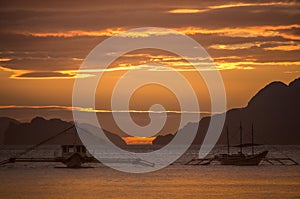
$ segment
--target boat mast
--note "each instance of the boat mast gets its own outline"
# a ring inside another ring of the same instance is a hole
[[[228,124],[227,127],[227,153],[230,154],[230,146],[229,139],[229,135]]]
[[[242,147],[243,149],[242,142],[242,124],[240,121],[240,152],[242,155]]]
[[[252,125],[252,156],[254,153],[254,131],[253,122]]]

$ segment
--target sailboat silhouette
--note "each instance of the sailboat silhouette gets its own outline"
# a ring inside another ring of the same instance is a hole
[[[255,153],[254,150],[254,142],[253,123],[252,126],[252,143],[251,141],[252,152],[251,154],[247,154],[243,153],[243,147],[248,147],[248,143],[243,145],[242,136],[242,126],[240,122],[240,145],[237,146],[240,147],[240,151],[238,153],[234,154],[230,154],[229,134],[228,125],[227,128],[227,153],[225,154],[219,154],[215,156],[215,159],[221,163],[223,165],[227,165],[252,166],[259,165],[260,162],[265,158],[268,153],[268,151],[264,151],[259,153]]]

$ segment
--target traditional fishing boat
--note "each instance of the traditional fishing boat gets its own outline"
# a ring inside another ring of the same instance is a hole
[[[236,146],[241,148],[239,152],[235,154],[231,154],[230,151],[229,135],[228,126],[227,129],[227,153],[225,154],[221,154],[215,155],[214,159],[218,161],[223,165],[233,165],[246,166],[250,166],[259,165],[261,161],[265,158],[268,153],[268,151],[267,150],[259,153],[255,153],[254,150],[254,143],[253,128],[253,124],[252,127],[252,140],[251,144],[243,144],[242,141],[242,126],[240,123],[240,145]],[[252,148],[252,152],[251,154],[247,154],[243,153],[243,147],[247,147],[250,145]]]
[[[44,144],[58,136],[63,134],[75,127],[73,124],[72,126],[41,142],[27,149],[11,158],[1,161],[0,165],[4,165],[9,163],[22,162],[59,162],[64,164],[68,168],[82,168],[83,163],[100,163],[100,161],[91,155],[88,151],[84,145],[62,145],[61,150],[59,154],[55,154],[55,157],[51,158],[27,157],[22,157],[26,154],[34,150],[38,147]],[[155,167],[154,163],[149,162],[145,160],[138,158],[117,158],[109,157],[107,158],[101,158],[101,163],[119,163],[136,164],[144,166],[148,166]]]

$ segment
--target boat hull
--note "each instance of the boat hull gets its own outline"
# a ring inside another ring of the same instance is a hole
[[[242,155],[244,154],[238,155],[230,155],[224,154],[221,156],[217,156],[216,159],[223,165],[228,165],[247,166],[254,166],[259,165],[261,161],[265,158],[268,152],[269,151],[264,151],[262,152],[257,154],[249,155]]]
[[[77,168],[81,167],[82,163],[83,163],[83,159],[81,155],[79,153],[75,153],[73,154],[69,157],[64,160],[63,163],[69,168]]]

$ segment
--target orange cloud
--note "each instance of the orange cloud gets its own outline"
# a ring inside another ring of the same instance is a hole
[[[188,35],[203,34],[211,34],[222,35],[232,37],[256,37],[260,36],[267,37],[272,37],[279,36],[286,39],[296,40],[300,40],[300,36],[284,33],[279,32],[283,30],[288,30],[294,28],[300,28],[300,24],[295,24],[291,25],[269,26],[253,26],[245,27],[231,28],[211,29],[207,29],[196,27],[185,27],[174,29],[180,32]]]
[[[269,2],[265,3],[242,3],[228,4],[212,6],[207,7],[209,8],[209,10],[217,9],[221,9],[237,7],[242,7],[259,6],[293,6],[297,4],[297,2]]]
[[[255,42],[251,43],[247,43],[235,44],[230,44],[226,45],[222,44],[217,44],[209,46],[209,48],[215,49],[228,50],[246,49],[253,47],[260,47],[261,43],[262,42]]]
[[[75,30],[74,30],[63,32],[25,32],[20,34],[30,35],[36,37],[66,37],[64,38],[83,36],[87,36],[98,37],[105,36],[109,37],[124,31],[124,29],[122,28],[117,28],[113,29],[108,29],[96,31]]]
[[[85,59],[81,58],[73,57],[72,60],[75,61],[83,61]]]
[[[285,51],[289,51],[300,50],[300,45],[284,45],[280,46],[272,47],[264,48],[266,50],[272,50]]]
[[[282,33],[281,31],[290,29],[295,28],[300,28],[300,24],[294,24],[290,25],[268,26],[255,26],[243,27],[231,28],[207,29],[199,27],[189,27],[173,28],[178,32],[189,35],[202,34],[211,34],[222,35],[230,37],[256,37],[260,36],[267,37],[274,37],[279,36],[286,39],[296,40],[300,40],[300,36],[295,35],[286,33]],[[114,29],[108,29],[95,31],[75,30],[68,31],[64,32],[23,32],[19,34],[29,35],[37,37],[74,37],[83,36],[94,37],[107,36],[107,37],[115,35],[122,32],[126,30],[126,28],[121,27]],[[148,37],[154,35],[163,35],[174,34],[170,31],[165,31],[152,29],[151,31],[135,32],[128,32],[122,36],[129,37]]]
[[[249,43],[231,44],[217,44],[209,46],[209,48],[221,50],[230,50],[247,49],[253,47],[260,47],[266,44],[277,45],[279,46],[265,47],[264,50],[276,50],[289,51],[298,50],[300,49],[300,45],[297,43],[293,41],[282,42],[280,41],[267,41],[265,42],[253,42]]]
[[[300,66],[300,62],[289,61],[283,62],[258,62],[254,59],[245,59],[242,61],[236,61],[232,62],[228,61],[224,61],[224,59],[242,59],[238,57],[215,58],[215,62],[216,68],[212,68],[212,63],[207,60],[202,60],[199,58],[188,58],[184,59],[176,56],[158,55],[154,55],[142,53],[143,54],[124,55],[137,58],[141,56],[148,59],[148,64],[144,64],[145,60],[139,61],[135,64],[127,63],[121,63],[111,68],[104,69],[102,68],[96,69],[70,70],[44,71],[19,70],[6,68],[7,67],[0,66],[1,71],[12,73],[8,78],[15,79],[61,79],[84,78],[90,77],[100,72],[109,72],[133,70],[155,71],[159,72],[162,71],[166,72],[171,70],[169,67],[176,71],[183,72],[187,72],[211,70],[245,70],[254,69],[255,66]],[[267,42],[258,43],[260,42],[251,44],[251,43],[227,45],[214,45],[210,48],[221,49],[228,49],[232,50],[248,48],[255,46],[259,46]],[[284,51],[299,50],[300,48],[298,44],[291,42],[286,42],[287,45],[281,45],[273,47],[266,47],[265,50],[280,50]],[[189,62],[189,60],[196,64],[197,68],[194,68]],[[154,63],[165,65],[166,66],[161,66]],[[285,44],[285,42],[276,42],[279,43]]]
[[[233,8],[236,7],[242,7],[259,6],[257,7],[266,6],[293,6],[297,5],[297,2],[270,2],[266,3],[243,3],[227,4],[211,6],[209,6],[203,9],[189,8],[182,8],[174,9],[167,11],[168,13],[179,14],[192,14],[206,12],[219,9]]]
[[[13,60],[10,58],[0,58],[0,62],[7,62]]]
[[[223,68],[228,69],[255,69],[255,67],[268,66],[300,66],[300,61],[292,61],[274,62],[264,62],[246,61],[243,61],[239,62],[217,62],[217,65],[218,69],[222,70]]]
[[[84,78],[88,76],[88,74],[77,74],[76,71],[64,72],[66,71],[42,71],[24,70],[20,70],[12,69],[1,66],[0,67],[0,71],[11,73],[12,74],[8,77],[11,79],[65,79],[80,78]]]
[[[162,71],[166,72],[172,70],[166,67],[153,64],[146,64],[140,63],[144,65],[121,64],[115,67],[106,69],[84,69],[80,71],[76,70],[71,70],[49,71],[42,71],[16,70],[3,67],[0,66],[0,70],[7,72],[12,73],[8,78],[15,79],[64,79],[81,78],[85,78],[93,76],[97,73],[102,72],[110,72],[119,71],[136,70],[155,71],[159,72]],[[168,57],[165,59],[157,59],[156,61],[161,64],[167,66],[171,67],[176,71],[183,72],[187,72],[211,70],[245,70],[254,69],[253,65],[254,66],[272,65],[275,66],[289,65],[291,66],[300,65],[300,62],[258,62],[247,60],[249,61],[228,62],[224,62],[224,60],[219,58],[215,60],[216,68],[211,68],[211,63],[201,62],[197,69],[192,67],[190,63],[185,61],[182,59],[177,59]],[[156,59],[152,57],[152,63]],[[158,56],[159,58],[164,57],[162,56]],[[276,50],[275,46],[273,50]],[[285,48],[284,46],[279,48]],[[233,58],[236,59],[237,57]]]

